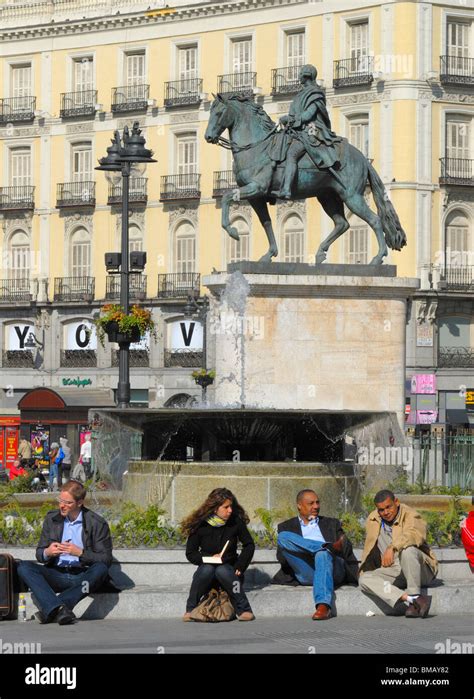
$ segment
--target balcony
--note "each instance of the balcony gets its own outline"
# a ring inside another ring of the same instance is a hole
[[[97,367],[97,355],[95,350],[89,349],[85,349],[81,350],[61,350],[60,355],[60,366],[65,368],[84,367]]]
[[[81,181],[77,182],[61,183],[57,185],[57,199],[56,208],[63,208],[83,206],[94,207],[96,202],[95,195],[95,182],[91,181]]]
[[[236,182],[233,170],[228,170],[224,171],[215,171],[213,179],[213,197],[218,198],[222,197],[224,193],[238,186]]]
[[[65,302],[90,302],[94,299],[95,291],[95,278],[87,276],[79,276],[75,277],[63,277],[54,279],[54,301]]]
[[[441,84],[454,84],[466,86],[467,85],[474,86],[474,59],[472,58],[445,55],[440,57],[440,80]]]
[[[374,56],[359,56],[357,57],[342,60],[334,61],[333,88],[346,87],[350,87],[366,85],[370,85],[373,81],[373,72]]]
[[[448,348],[439,348],[438,359],[438,368],[474,368],[474,347],[454,347]]]
[[[136,111],[146,111],[148,106],[150,86],[145,84],[132,85],[116,87],[112,88],[111,110],[114,114],[119,113],[124,113]]]
[[[165,108],[169,108],[183,106],[200,105],[201,99],[203,80],[198,78],[189,79],[165,83],[165,95],[164,104]]]
[[[142,274],[129,274],[129,290],[130,300],[135,301],[141,301],[146,298],[147,286],[147,276]],[[109,275],[106,280],[106,300],[111,301],[119,301],[121,284],[120,277]]]
[[[194,173],[177,175],[167,175],[161,177],[161,184],[160,201],[164,202],[188,199],[200,199],[201,195],[200,188],[200,174]]]
[[[36,102],[36,97],[30,96],[23,96],[25,97],[5,98],[0,99],[0,125],[17,122],[33,121],[35,116]]]
[[[22,211],[35,210],[34,198],[35,186],[13,186],[11,187],[0,187],[0,211]]]
[[[439,180],[439,185],[449,185],[474,186],[474,160],[470,159],[454,158],[441,158],[441,174]]]
[[[271,94],[274,96],[291,95],[297,93],[301,86],[299,79],[300,66],[291,66],[282,68],[272,69],[272,87]]]
[[[189,295],[193,295],[195,291],[199,291],[200,287],[200,273],[189,272],[187,273],[158,274],[158,298],[179,299],[187,299]]]
[[[470,266],[456,266],[448,266],[440,272],[440,281],[437,288],[453,291],[474,291],[474,267]]]
[[[130,368],[136,367],[149,367],[149,351],[145,349],[130,349],[129,356],[129,362]],[[114,350],[112,353],[112,367],[119,367],[119,350]]]
[[[2,355],[2,368],[34,368],[34,360],[32,350],[3,350]]]
[[[165,350],[164,357],[164,367],[197,368],[202,367],[203,357],[203,352],[199,351],[184,349],[177,350]]]
[[[257,72],[237,72],[230,74],[222,75],[218,76],[218,92],[222,94],[228,94],[237,93],[246,94],[250,96],[253,95],[256,82]]]
[[[97,99],[97,90],[87,90],[77,92],[61,93],[60,114],[60,118],[68,118],[84,116],[94,116],[96,111]]]
[[[148,199],[147,192],[147,178],[130,178],[129,185],[129,203],[137,203],[146,204]],[[122,202],[122,183],[115,185],[109,185],[108,198],[108,205],[120,205]]]
[[[19,279],[6,279],[0,280],[0,303],[31,302],[32,298],[30,291],[30,282],[29,278]]]

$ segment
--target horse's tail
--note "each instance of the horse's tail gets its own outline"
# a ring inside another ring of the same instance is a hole
[[[398,216],[389,198],[383,183],[376,171],[369,162],[368,171],[368,178],[375,202],[378,214],[381,220],[386,242],[390,249],[399,250],[406,245],[407,241],[406,235],[402,227]]]

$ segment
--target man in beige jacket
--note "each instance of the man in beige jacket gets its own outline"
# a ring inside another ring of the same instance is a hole
[[[438,569],[438,563],[426,542],[426,524],[416,510],[400,502],[390,490],[382,490],[376,494],[374,500],[376,508],[368,517],[366,523],[366,539],[361,561],[359,583],[362,591],[381,600],[399,612],[401,602],[406,604],[405,616],[409,618],[422,618],[427,617],[431,603],[431,596],[421,595],[421,588],[430,584],[436,576]]]

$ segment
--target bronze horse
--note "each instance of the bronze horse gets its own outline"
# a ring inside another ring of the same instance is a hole
[[[232,238],[239,240],[238,231],[230,225],[229,213],[231,202],[247,199],[255,211],[267,235],[269,246],[267,253],[260,258],[260,262],[268,262],[279,254],[266,202],[275,203],[275,198],[269,193],[280,188],[284,167],[271,158],[275,148],[275,139],[286,137],[284,133],[277,133],[277,126],[259,104],[246,97],[235,93],[229,96],[217,95],[212,104],[205,138],[208,143],[218,143],[232,149],[234,161],[234,173],[238,187],[224,194],[222,198],[222,226]],[[344,187],[327,171],[317,169],[306,154],[298,162],[298,172],[293,189],[293,199],[303,199],[316,196],[327,214],[334,221],[334,229],[321,244],[316,254],[316,263],[323,262],[332,243],[351,227],[344,214],[344,204],[355,214],[368,223],[375,233],[379,247],[377,254],[369,264],[378,265],[388,253],[387,246],[398,251],[406,244],[406,237],[396,212],[388,197],[380,177],[364,155],[356,148],[344,140],[340,158],[342,167],[338,172]],[[377,215],[370,209],[363,197],[368,180],[377,208]],[[229,140],[223,139],[220,135],[228,128]]]

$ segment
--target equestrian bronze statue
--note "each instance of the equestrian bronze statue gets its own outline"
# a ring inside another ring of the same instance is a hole
[[[399,251],[406,243],[406,236],[379,176],[365,156],[345,139],[337,136],[332,130],[323,92],[316,82],[315,66],[307,65],[300,69],[301,88],[294,99],[288,115],[281,118],[279,125],[275,124],[265,111],[249,97],[239,94],[217,95],[212,103],[205,138],[208,143],[217,143],[232,150],[234,175],[238,187],[223,194],[222,201],[222,226],[232,238],[239,240],[239,233],[230,223],[229,213],[231,202],[245,199],[251,204],[267,234],[269,249],[259,262],[270,262],[278,252],[267,203],[274,204],[277,199],[303,199],[316,196],[327,214],[334,221],[334,229],[321,244],[316,254],[316,263],[323,262],[332,243],[351,227],[344,213],[344,206],[369,224],[375,233],[379,248],[370,264],[379,265],[388,253],[388,247]],[[377,207],[377,214],[370,209],[363,196],[368,182]],[[226,128],[229,134],[229,140],[220,137]]]

